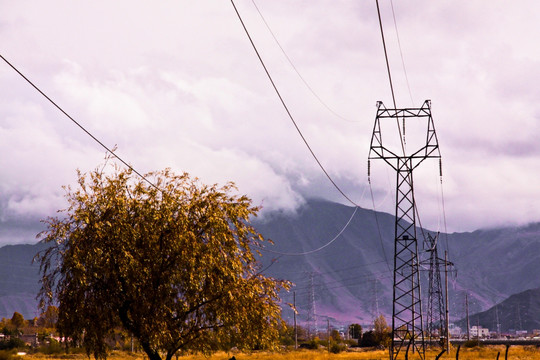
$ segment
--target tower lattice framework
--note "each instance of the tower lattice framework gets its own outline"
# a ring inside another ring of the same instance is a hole
[[[427,99],[420,108],[387,109],[382,102],[377,102],[377,111],[368,159],[382,159],[396,171],[395,233],[394,252],[393,299],[391,358],[396,359],[404,346],[409,350],[412,346],[412,351],[418,353],[421,359],[425,359],[425,348],[422,313],[416,223],[416,208],[413,181],[413,170],[418,167],[420,163],[429,158],[435,158],[440,159],[440,151],[431,113],[431,102]],[[405,147],[405,124],[413,120],[426,122],[426,133],[425,144],[407,154]],[[382,122],[392,122],[396,123],[400,133],[401,149],[391,149],[384,146],[381,126]],[[402,122],[404,128],[399,128]]]
[[[446,306],[441,277],[441,267],[453,269],[454,264],[446,259],[439,257],[438,246],[439,232],[434,237],[429,233],[427,241],[429,258],[421,262],[421,265],[428,266],[428,294],[427,317],[426,326],[427,324],[427,335],[431,340],[434,336],[438,336],[442,347],[446,348],[445,344],[448,336],[446,324]]]
[[[438,235],[434,236],[428,233],[428,242],[429,248],[427,251],[429,255],[428,292],[427,321],[427,333],[430,338],[437,334],[441,338],[446,338],[447,335],[445,329],[445,311],[444,298],[440,270],[440,266],[444,264],[444,259],[439,258],[437,245]]]

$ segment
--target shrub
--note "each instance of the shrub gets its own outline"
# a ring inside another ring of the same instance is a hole
[[[469,340],[464,343],[463,346],[465,348],[471,348],[475,347],[480,346],[480,344],[479,340],[475,339],[471,340]]]
[[[0,341],[0,350],[9,350],[14,349],[25,348],[26,346],[25,342],[19,338],[13,337],[8,340]]]
[[[0,360],[13,360],[15,352],[12,350],[0,350]]]
[[[334,342],[334,343],[331,344],[330,347],[329,351],[332,353],[337,354],[347,349],[346,345]]]
[[[317,337],[316,337],[309,341],[310,342],[302,343],[300,346],[301,348],[315,350],[313,349],[318,349],[320,344],[320,339]]]
[[[361,347],[374,347],[379,345],[380,344],[377,340],[375,335],[373,331],[369,331],[364,333],[361,339],[360,344]]]
[[[61,343],[53,339],[50,339],[48,343],[44,345],[40,346],[39,351],[44,354],[49,355],[59,354],[64,352],[64,348],[63,348]]]
[[[343,343],[349,347],[358,347],[360,343],[360,340],[358,339],[351,339],[347,340],[343,340]]]

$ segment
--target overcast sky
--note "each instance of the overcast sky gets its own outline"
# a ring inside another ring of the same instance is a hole
[[[266,212],[276,210],[294,211],[306,198],[317,197],[347,203],[326,178],[310,154],[273,91],[229,1],[0,1],[0,52],[85,127],[108,146],[118,145],[118,153],[142,173],[169,167],[178,172],[186,171],[208,183],[223,183],[232,180]],[[394,8],[401,49],[400,53],[389,0],[380,0],[382,15],[398,107],[417,107],[430,98],[443,161],[443,184],[441,189],[437,160],[426,160],[414,175],[417,200],[423,227],[442,230],[442,188],[448,231],[463,231],[540,221],[540,118],[540,24],[540,2],[530,0],[512,4],[506,1],[394,1]],[[348,196],[363,207],[372,208],[367,179],[367,159],[378,100],[392,107],[375,1],[304,1],[256,0],[256,4],[291,61],[318,97],[310,91],[285,57],[250,0],[237,0],[236,4],[266,64],[303,134],[327,171]],[[5,63],[0,61],[0,244],[34,242],[40,220],[64,206],[62,185],[74,184],[77,168],[88,172],[102,163],[105,151],[41,96]],[[372,161],[372,183],[377,210],[393,213],[395,174],[387,164]],[[401,53],[409,82],[407,86]]]

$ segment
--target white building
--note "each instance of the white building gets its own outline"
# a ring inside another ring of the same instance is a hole
[[[449,327],[449,332],[451,337],[459,338],[460,337],[462,333],[462,329],[454,324],[450,322]]]
[[[489,336],[489,330],[488,328],[484,328],[480,326],[472,326],[470,330],[470,336],[473,338],[484,338]]]

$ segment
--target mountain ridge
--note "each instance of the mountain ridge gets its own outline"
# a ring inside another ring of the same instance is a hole
[[[308,201],[294,213],[274,213],[262,219],[255,219],[252,224],[265,237],[273,240],[274,244],[262,249],[261,268],[267,276],[291,280],[295,285],[290,291],[282,294],[283,303],[292,303],[295,292],[300,322],[310,321],[325,323],[327,318],[339,323],[357,322],[363,324],[370,324],[374,317],[381,313],[389,318],[391,314],[394,225],[393,215],[353,207],[318,199]],[[525,226],[478,230],[464,233],[441,234],[441,245],[446,244],[446,237],[450,246],[448,259],[456,264],[458,277],[449,276],[449,297],[451,318],[456,321],[463,318],[465,313],[464,300],[466,292],[469,296],[469,313],[482,312],[501,302],[511,296],[531,288],[540,288],[540,279],[536,274],[537,265],[540,261],[540,223],[533,223]],[[0,271],[4,276],[0,277],[0,317],[11,317],[13,311],[20,311],[27,319],[38,315],[35,297],[39,288],[39,266],[30,262],[35,254],[47,245],[38,243],[33,245],[10,245],[0,248]],[[292,319],[292,310],[284,305],[283,315],[285,319]],[[422,293],[427,293],[426,280],[423,272]],[[420,241],[419,250],[421,257],[427,256]],[[323,246],[339,234],[338,238],[327,246]],[[295,256],[282,254],[301,253]],[[347,228],[340,234],[349,221]]]
[[[502,334],[506,334],[521,330],[531,333],[535,330],[540,329],[540,288],[526,290],[522,292],[512,295],[502,302],[497,304],[485,311],[470,315],[469,322],[472,325],[477,325],[487,328],[491,331],[498,331]],[[466,317],[456,322],[455,324],[462,328],[466,328]]]

